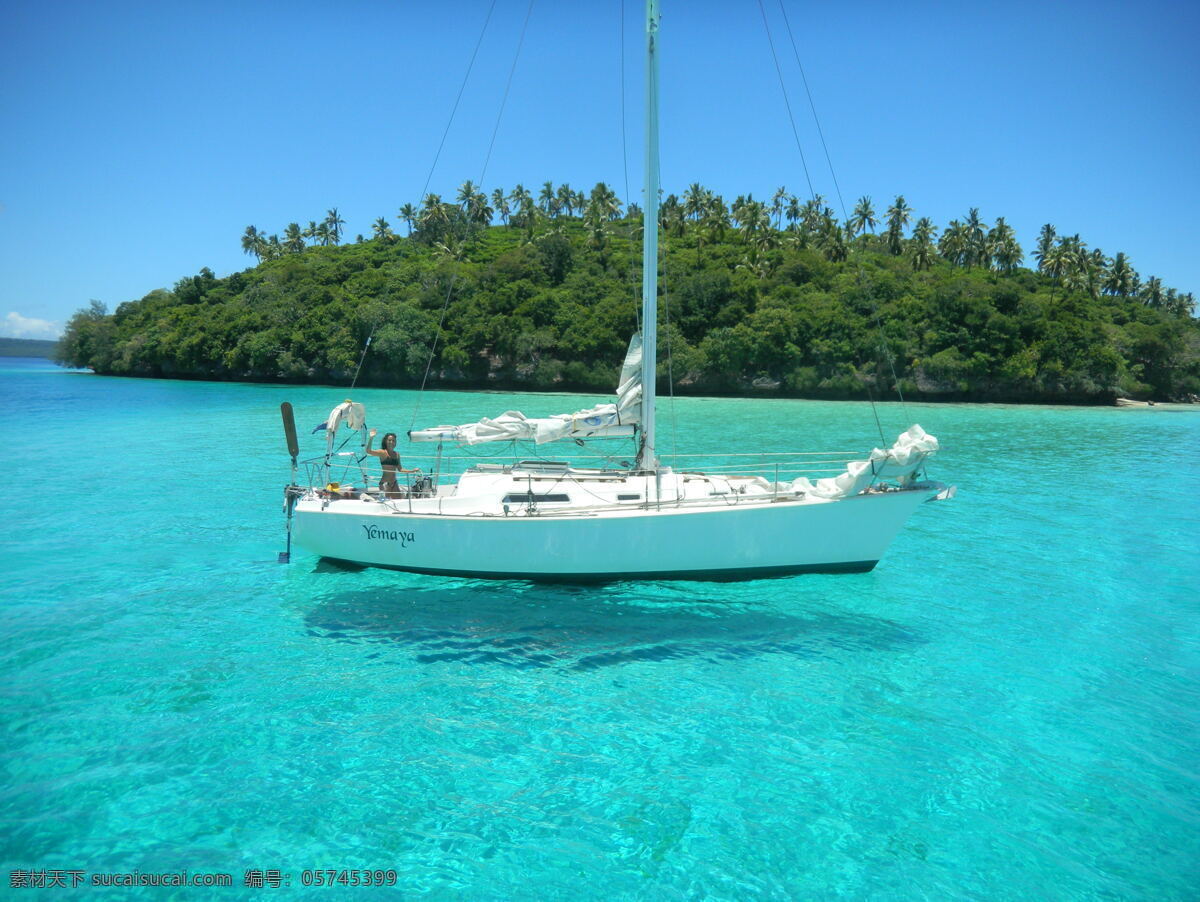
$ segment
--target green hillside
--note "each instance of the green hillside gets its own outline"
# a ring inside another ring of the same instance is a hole
[[[1023,251],[1003,218],[987,227],[974,209],[939,232],[927,218],[915,221],[902,196],[880,217],[864,197],[844,225],[819,198],[804,204],[778,193],[773,204],[740,197],[730,206],[695,184],[680,198],[668,196],[663,205],[659,381],[665,386],[669,370],[679,393],[759,393],[821,398],[859,398],[900,388],[911,398],[1110,404],[1116,396],[1169,399],[1200,393],[1200,327],[1191,315],[1193,297],[1136,274],[1123,253],[1112,258],[1046,226],[1037,244],[1038,272],[1022,267]],[[587,195],[547,184],[538,203],[523,188],[486,197],[467,182],[456,205],[431,195],[420,208],[401,208],[412,235],[398,238],[384,219],[376,220],[373,237],[344,245],[336,209],[321,224],[289,225],[283,240],[247,228],[242,247],[262,260],[253,268],[221,279],[207,269],[110,312],[97,303],[70,319],[58,359],[102,373],[160,377],[349,384],[370,336],[358,383],[375,386],[419,386],[427,372],[430,386],[611,391],[636,318],[640,280],[640,210],[624,208],[603,183]]]
[[[58,346],[58,341],[0,337],[0,357],[54,358],[57,352]]]

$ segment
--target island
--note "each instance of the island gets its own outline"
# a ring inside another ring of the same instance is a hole
[[[1123,252],[1111,256],[1047,224],[1037,238],[1033,269],[1003,216],[988,224],[975,207],[940,229],[898,197],[879,214],[867,196],[842,220],[823,197],[802,202],[782,188],[768,201],[742,195],[730,203],[697,184],[662,201],[659,383],[679,394],[738,394],[827,399],[903,396],[929,400],[1111,404],[1119,399],[1188,400],[1200,393],[1200,325],[1193,316],[1194,297],[1137,273]],[[522,186],[486,193],[467,181],[453,203],[433,194],[399,209],[402,236],[381,216],[367,236],[343,242],[345,224],[335,208],[306,228],[293,221],[280,236],[248,227],[240,240],[257,265],[222,278],[207,269],[110,310],[96,302],[71,317],[56,356],[60,362],[104,374],[167,378],[478,389],[611,392],[639,309],[641,211],[600,182],[587,193],[547,182],[537,196]]]

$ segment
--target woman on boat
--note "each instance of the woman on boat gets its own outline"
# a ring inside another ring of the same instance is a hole
[[[366,454],[380,458],[383,474],[378,487],[389,497],[401,497],[404,493],[397,481],[397,473],[409,474],[419,472],[418,468],[408,469],[403,467],[396,449],[396,433],[392,432],[386,433],[381,442],[381,448],[377,450],[372,450],[372,443],[377,433],[376,429],[371,429],[365,449]]]

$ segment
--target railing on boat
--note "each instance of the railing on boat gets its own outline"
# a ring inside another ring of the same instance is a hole
[[[634,472],[633,463],[626,455],[566,454],[563,460],[528,456],[515,462],[511,443],[504,443],[501,453],[454,447],[427,454],[405,454],[402,466],[419,469],[420,473],[395,475],[402,492],[387,496],[378,488],[383,471],[378,459],[355,450],[344,450],[303,461],[309,488],[325,498],[359,498],[363,493],[399,509],[412,509],[413,499],[437,497],[438,487],[454,484],[466,472],[518,470],[540,472],[543,477],[579,483],[619,478]],[[698,453],[671,455],[672,472],[689,477],[743,480],[761,479],[767,484],[751,494],[729,494],[727,504],[768,503],[779,500],[795,500],[796,494],[789,484],[800,475],[814,480],[843,473],[850,461],[866,459],[865,452],[827,451],[819,452]],[[572,505],[570,509],[536,508],[541,516],[589,515],[599,511],[631,508],[631,504],[599,499],[595,505]],[[724,496],[718,493],[703,499],[644,500],[640,505],[682,507],[710,505]]]

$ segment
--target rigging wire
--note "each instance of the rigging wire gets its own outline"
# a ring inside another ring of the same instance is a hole
[[[494,147],[518,62],[526,35],[527,28],[535,0],[529,0],[525,17],[520,34],[516,51],[509,72],[500,106],[498,112],[483,166],[481,170],[478,182],[482,191],[482,186]]]
[[[779,0],[780,9],[814,120],[838,199],[844,222],[849,222],[848,213],[816,109],[815,104],[798,51],[783,0]],[[895,370],[894,361],[886,341],[877,307],[872,297],[872,312],[880,339],[880,348],[888,364],[896,391],[907,419],[908,414],[900,383]],[[860,258],[857,262],[857,278],[860,288],[865,288],[865,279]]]
[[[420,201],[423,202],[454,119],[489,23],[497,1],[493,0],[488,10],[473,51],[444,131],[421,193]]]
[[[807,81],[783,2],[779,0],[780,8],[817,130],[835,188],[844,223],[849,224],[849,216],[819,119],[810,88]],[[856,278],[859,288],[870,303],[879,338],[879,348],[891,372],[893,383],[906,417],[908,412],[891,353],[886,340],[875,299],[866,290],[866,282],[861,256],[856,256]],[[774,44],[762,0],[757,0],[771,49],[793,132],[799,149],[800,145],[796,127],[778,59],[775,55]],[[867,391],[873,414],[879,426],[879,418],[873,394],[868,386]],[[802,150],[801,159],[810,191],[815,196]],[[880,427],[881,439],[883,434]]]
[[[378,318],[377,318],[366,341],[354,376],[349,390],[352,391],[356,385],[359,374],[367,352],[370,346],[373,335],[378,323]]]
[[[774,43],[762,0],[757,0],[771,52],[795,141],[805,175],[810,197],[816,196],[805,157],[799,137],[784,81],[781,67],[775,49]]]
[[[835,188],[843,215],[843,220],[847,219],[846,208],[819,120],[815,106],[802,64],[801,64],[796,44],[784,6],[783,0],[779,0],[780,8],[795,58],[802,80],[810,107]]]
[[[425,369],[410,423],[409,432],[414,428],[438,346],[444,327],[448,306],[461,271],[461,267],[456,267],[452,275],[442,306],[437,327]],[[479,183],[482,185],[494,146],[522,47],[533,6],[534,0],[529,0],[529,2],[511,67],[489,145],[482,168]],[[479,47],[478,41],[462,86],[459,92],[460,100]],[[480,34],[480,43],[495,5],[495,0],[493,1]],[[457,109],[458,99],[454,107]],[[442,150],[439,145],[439,155]]]

